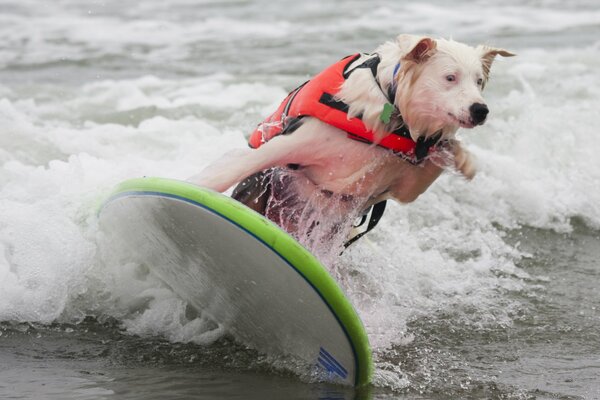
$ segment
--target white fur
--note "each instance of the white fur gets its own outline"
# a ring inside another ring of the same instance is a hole
[[[190,180],[196,183],[222,192],[249,175],[268,168],[299,163],[310,184],[305,191],[321,189],[363,197],[365,207],[383,199],[392,198],[402,202],[413,202],[440,174],[444,167],[433,159],[428,159],[418,166],[414,166],[380,147],[367,145],[347,138],[344,132],[313,118],[308,119],[294,134],[274,138],[257,149],[231,154]],[[378,69],[378,77],[384,91],[396,80],[397,92],[394,101],[415,140],[420,136],[430,136],[441,130],[445,139],[449,139],[448,151],[454,156],[454,167],[470,180],[475,173],[472,157],[452,138],[459,127],[473,128],[475,124],[469,114],[469,107],[474,103],[484,104],[481,92],[489,74],[489,68],[495,55],[513,55],[505,50],[486,47],[475,48],[454,41],[401,34],[395,41],[387,42],[375,50],[382,57]],[[379,116],[387,100],[368,69],[357,69],[347,79],[337,96],[350,106],[350,115],[362,114],[363,123],[382,137],[390,127],[381,122]],[[397,75],[393,77],[393,71],[398,61],[401,66]],[[451,75],[456,78],[452,83],[446,79]]]
[[[400,35],[395,41],[386,43],[377,48],[375,52],[380,55],[381,61],[378,70],[378,77],[383,90],[387,92],[387,88],[392,85],[393,73],[396,64],[400,62],[400,68],[396,76],[397,92],[394,101],[410,131],[414,141],[420,136],[430,136],[442,130],[444,138],[452,138],[459,127],[471,128],[475,126],[469,115],[469,107],[475,103],[485,104],[481,92],[488,77],[489,67],[496,53],[506,56],[513,55],[505,50],[481,46],[474,48],[455,41],[441,39],[433,40],[429,38],[410,35]],[[343,85],[338,95],[341,100],[349,104],[351,116],[363,115],[363,121],[368,128],[382,135],[387,129],[379,119],[382,107],[387,101],[381,90],[375,85],[368,69],[354,71]],[[424,42],[426,47],[423,60],[415,60],[413,50]],[[455,82],[448,82],[445,78],[451,75],[456,77]]]

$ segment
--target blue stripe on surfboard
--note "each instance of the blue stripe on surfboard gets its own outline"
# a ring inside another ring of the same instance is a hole
[[[348,374],[344,367],[327,352],[321,347],[318,359],[319,363],[329,372],[335,373],[341,377],[345,379]]]
[[[355,346],[346,328],[323,295],[310,280],[281,254],[252,232],[231,219],[204,204],[198,202],[188,198],[172,194],[154,191],[129,191],[116,194],[107,200],[99,212],[106,206],[113,201],[123,197],[134,196],[164,197],[182,201],[199,207],[219,216],[224,219],[233,224],[253,237],[267,247],[300,275],[318,295],[322,300],[333,315],[344,333],[350,345],[353,354],[355,367],[355,380],[354,385],[358,386],[359,372],[360,368],[356,351]],[[347,371],[345,376],[339,375],[346,379]]]
[[[336,366],[332,364],[320,357],[318,359],[319,364],[327,371],[327,372],[336,374],[342,378],[345,379],[347,378],[347,374],[342,371]]]
[[[319,355],[326,359],[330,362],[335,365],[347,375],[348,371],[344,368],[342,364],[337,361],[333,356],[322,347],[320,347],[320,351]]]

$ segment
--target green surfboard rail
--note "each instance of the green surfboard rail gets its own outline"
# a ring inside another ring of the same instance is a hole
[[[118,185],[104,204],[108,204],[112,199],[135,193],[153,193],[174,196],[196,203],[217,213],[251,233],[275,251],[301,274],[319,294],[333,312],[346,333],[355,354],[356,362],[356,373],[355,386],[360,387],[370,384],[373,370],[372,355],[367,334],[360,318],[342,290],[318,259],[274,223],[242,204],[220,193],[187,182],[164,178],[152,177],[129,179]]]

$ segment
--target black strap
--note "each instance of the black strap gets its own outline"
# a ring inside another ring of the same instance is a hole
[[[282,118],[288,117],[287,116],[287,115],[294,99],[300,91],[310,80],[307,80],[291,92],[288,96],[288,100],[282,112]]]
[[[345,69],[343,72],[343,77],[347,80],[351,73],[358,69],[369,68],[375,81],[384,95],[388,101],[395,107],[394,103],[395,91],[391,90],[391,85],[386,92],[384,91],[380,83],[378,76],[377,69],[381,61],[379,54],[375,53],[366,60],[360,64],[350,70]],[[356,58],[349,63],[348,66],[352,64],[355,60],[361,56],[360,54]]]
[[[295,131],[304,123],[303,116],[298,116],[300,117],[290,117],[286,118],[283,122],[283,128],[280,133],[280,135],[288,135],[294,132]]]
[[[431,147],[437,144],[442,135],[441,130],[440,132],[428,138],[421,136],[417,139],[415,150],[415,156],[417,163],[421,162],[428,154]]]
[[[373,77],[382,92],[387,99],[389,103],[395,106],[394,100],[396,91],[392,84],[387,89],[387,91],[384,91],[379,80],[378,73],[377,69],[381,61],[380,55],[376,53],[369,56],[372,56],[366,60],[362,63],[350,70],[348,68],[355,60],[361,57],[361,54],[358,54],[346,67],[343,72],[344,79],[348,79],[351,73],[357,69],[366,68],[370,69]]]
[[[376,75],[376,68],[380,61],[379,56],[374,57],[369,59],[361,64],[351,69],[350,70],[350,66],[357,60],[364,55],[360,53],[355,55],[354,55],[352,59],[348,62],[344,69],[342,74],[344,79],[348,79],[350,75],[355,69],[368,67],[373,71],[372,66],[368,62],[374,62],[370,60],[375,60],[376,62],[375,67],[374,65]],[[348,56],[343,59],[346,59],[352,56]]]
[[[337,100],[331,93],[324,92],[319,99],[319,102],[329,107],[343,112],[347,114],[349,110],[349,105],[341,100]]]
[[[374,228],[378,223],[382,217],[384,213],[386,206],[386,201],[384,200],[372,206],[372,210],[370,218],[366,230],[356,235],[350,239],[344,244],[344,248],[348,247],[359,239]],[[358,226],[363,224],[366,217],[364,214],[362,219]]]
[[[376,77],[377,75],[377,69],[379,64],[381,60],[379,54],[375,54],[360,64],[350,70],[344,70],[343,73],[344,78],[347,79],[353,71],[357,69],[368,68],[371,70],[373,76]],[[348,66],[352,64],[355,60],[361,57],[360,53],[359,55],[349,62]]]

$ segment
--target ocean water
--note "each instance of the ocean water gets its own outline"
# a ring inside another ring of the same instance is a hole
[[[564,2],[554,0],[421,2],[347,1],[208,1],[176,0],[164,2],[2,0],[0,12],[0,397],[47,399],[271,398],[404,399],[490,398],[495,399],[600,399],[600,146],[597,124],[600,101],[600,5],[596,0]],[[106,265],[98,255],[96,207],[113,185],[127,178],[149,175],[186,179],[228,150],[245,147],[244,137],[293,88],[343,55],[370,50],[401,32],[450,37],[473,45],[485,43],[513,50],[519,57],[496,61],[485,95],[492,112],[486,125],[459,135],[478,160],[478,175],[470,183],[451,173],[444,174],[416,203],[390,206],[382,223],[330,267],[364,321],[375,355],[374,386],[362,391],[302,380],[298,372],[270,362],[203,318],[148,271],[132,266]]]

